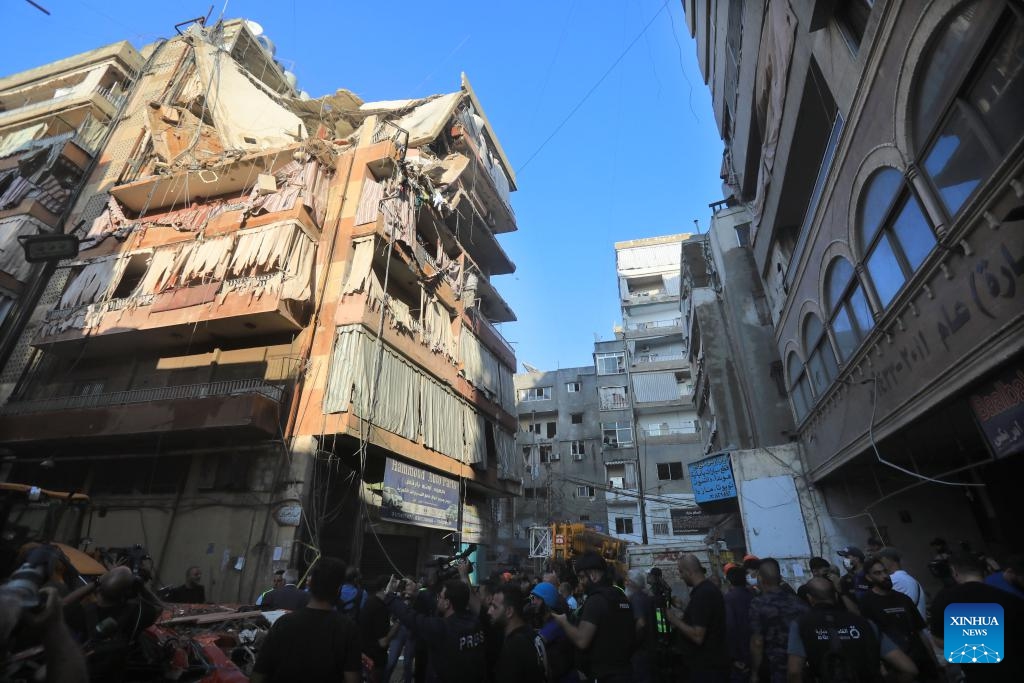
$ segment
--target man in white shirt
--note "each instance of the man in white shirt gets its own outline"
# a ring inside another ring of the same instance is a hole
[[[893,585],[893,589],[908,596],[914,603],[923,618],[926,614],[927,599],[922,585],[911,575],[901,568],[901,556],[896,549],[888,547],[883,549],[877,554],[890,577]]]

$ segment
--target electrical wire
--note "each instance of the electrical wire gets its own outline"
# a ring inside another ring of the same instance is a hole
[[[661,13],[668,7],[668,0],[666,0],[646,24],[641,31],[626,47],[582,98],[569,112],[541,144],[515,172],[520,174],[569,121],[625,57],[635,44],[639,41]]]
[[[929,477],[905,468],[883,458],[874,437],[874,427],[877,404],[877,389],[878,381],[876,376],[872,374],[865,382],[871,381],[872,385],[872,408],[868,428],[868,434],[870,442],[879,463],[921,480],[933,483],[950,486],[977,487],[985,487],[985,483],[961,482],[955,482]]]

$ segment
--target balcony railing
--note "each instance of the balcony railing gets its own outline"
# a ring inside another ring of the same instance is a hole
[[[199,384],[195,384],[85,395],[59,397],[35,400],[13,402],[0,408],[0,415],[17,415],[42,412],[115,406],[170,400],[183,400],[256,394],[261,394],[276,402],[281,402],[284,391],[283,387],[268,382],[262,379],[242,379]]]
[[[639,364],[648,363],[654,363],[672,361],[681,361],[687,359],[684,353],[644,353],[634,356],[634,362]]]
[[[627,328],[627,329],[632,331],[674,327],[682,325],[680,316],[675,318],[643,322],[630,323]]]
[[[644,428],[641,432],[647,437],[654,437],[678,435],[694,435],[699,433],[695,426],[689,427],[658,427]]]

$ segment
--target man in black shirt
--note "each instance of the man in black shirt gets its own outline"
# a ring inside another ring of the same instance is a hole
[[[273,625],[260,648],[251,678],[251,683],[291,683],[297,681],[308,683],[331,682],[359,683],[361,671],[361,662],[357,629],[352,621],[334,610],[335,602],[345,575],[346,564],[338,559],[322,557],[314,567],[309,578],[311,596],[307,606],[280,617]]]
[[[484,635],[476,616],[468,612],[470,597],[469,585],[456,578],[443,583],[436,601],[437,616],[425,616],[411,608],[395,593],[398,583],[394,578],[389,585],[385,602],[390,612],[409,628],[419,642],[424,643],[429,652],[426,679],[429,683],[478,683],[486,678],[486,665],[484,649]]]
[[[604,559],[590,550],[576,561],[575,568],[577,575],[584,584],[587,596],[581,611],[579,623],[575,625],[569,622],[566,615],[557,613],[554,617],[571,642],[586,655],[590,678],[600,683],[624,683],[632,680],[632,666],[631,659],[635,634],[635,627],[631,607],[624,593],[612,585]]]
[[[524,622],[523,609],[526,598],[520,589],[513,585],[507,584],[498,588],[492,597],[488,612],[492,622],[504,630],[504,641],[494,673],[495,683],[533,683],[545,680],[546,676],[545,669],[538,657],[538,650],[535,643],[535,632]]]
[[[902,650],[913,660],[919,671],[918,681],[936,680],[938,674],[938,666],[933,653],[932,644],[927,632],[927,626],[912,600],[906,595],[893,589],[892,581],[882,560],[876,557],[867,558],[864,566],[866,579],[872,589],[861,597],[860,606],[861,614],[872,621]]]
[[[260,606],[261,610],[265,611],[282,609],[295,610],[305,606],[308,602],[310,594],[297,588],[298,572],[294,569],[289,569],[284,572],[282,577],[284,584],[280,587],[275,588],[264,596]]]
[[[884,634],[879,635],[875,626],[866,618],[838,607],[834,588],[829,580],[816,576],[807,583],[812,609],[791,623],[788,648],[787,679],[792,682],[809,681],[816,683],[834,683],[838,681],[882,681],[880,661],[884,660],[890,671],[902,681],[913,681],[917,671],[912,661]]]
[[[383,601],[389,580],[389,576],[380,576],[366,584],[366,589],[369,593],[365,603],[359,613],[358,623],[361,649],[362,653],[373,662],[373,667],[366,679],[370,683],[379,683],[384,680],[387,667],[387,647],[398,626],[392,627],[389,611]]]
[[[200,583],[201,579],[201,569],[197,566],[192,566],[187,569],[185,583],[170,589],[166,596],[166,601],[174,603],[198,604],[206,602],[205,589]]]
[[[956,603],[995,603],[1003,607],[1004,646],[1007,650],[1005,660],[996,664],[960,664],[968,683],[979,681],[1024,681],[1024,655],[1016,645],[1024,641],[1024,601],[1007,592],[984,583],[985,564],[983,559],[972,553],[952,555],[948,559],[948,565],[955,584],[945,588],[936,596],[931,606],[930,621],[932,636],[948,660],[955,659],[954,649],[963,646],[965,642],[943,642],[946,606]]]
[[[729,681],[730,663],[726,639],[726,619],[724,598],[720,590],[707,581],[705,571],[699,560],[693,554],[686,554],[678,560],[679,575],[690,589],[690,598],[686,608],[682,613],[677,609],[670,610],[668,616],[670,622],[682,635],[686,646],[685,657],[690,669],[690,680],[694,683],[716,683]]]

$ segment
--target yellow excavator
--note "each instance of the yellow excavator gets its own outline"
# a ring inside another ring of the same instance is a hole
[[[599,554],[620,578],[624,578],[628,568],[628,559],[626,555],[628,542],[593,530],[580,523],[555,523],[550,525],[551,539],[551,560],[554,565],[572,567],[572,561],[588,551],[593,551]]]
[[[85,494],[49,490],[28,484],[0,482],[0,571],[5,579],[32,548],[41,544],[49,544],[59,549],[62,556],[57,564],[54,578],[71,589],[106,572],[105,566],[89,555],[75,547],[81,539],[81,527],[91,499]]]

